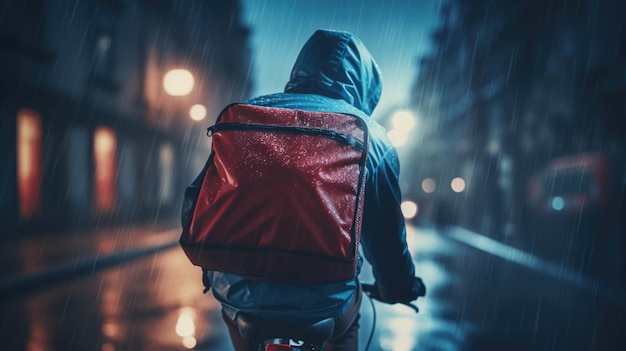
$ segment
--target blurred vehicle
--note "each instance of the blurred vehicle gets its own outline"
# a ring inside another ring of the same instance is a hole
[[[596,274],[607,269],[601,268],[611,245],[611,237],[615,238],[618,232],[617,227],[619,220],[618,205],[615,201],[619,191],[616,184],[619,173],[614,169],[617,164],[611,162],[606,155],[599,153],[582,153],[554,159],[531,180],[528,196],[532,216],[527,224],[525,241],[531,251],[577,269]]]
[[[584,153],[555,159],[531,181],[529,192],[529,203],[535,214],[542,216],[577,216],[603,209],[609,203],[611,184],[610,163],[604,155],[597,153]]]

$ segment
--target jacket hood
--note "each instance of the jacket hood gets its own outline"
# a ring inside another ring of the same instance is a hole
[[[377,64],[367,49],[359,39],[350,33],[326,30],[317,30],[309,39],[302,48],[291,72],[290,79],[285,88],[286,93],[306,93],[322,95],[332,98],[344,100],[369,116],[373,111],[380,99],[382,90],[381,74]]]

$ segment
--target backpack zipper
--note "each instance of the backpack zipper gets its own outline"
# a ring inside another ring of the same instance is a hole
[[[263,131],[296,134],[304,134],[329,138],[348,145],[362,152],[365,151],[363,142],[350,135],[327,129],[303,127],[291,126],[279,126],[273,125],[251,124],[235,123],[227,122],[225,123],[217,124],[207,128],[207,136],[211,137],[214,133],[227,130]]]

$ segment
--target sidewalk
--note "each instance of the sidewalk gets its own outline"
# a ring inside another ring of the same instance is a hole
[[[77,278],[83,275],[91,274],[102,269],[177,247],[180,230],[176,223],[151,225],[136,225],[102,228],[84,231],[57,233],[3,242],[0,248],[0,299],[53,285],[60,280]]]

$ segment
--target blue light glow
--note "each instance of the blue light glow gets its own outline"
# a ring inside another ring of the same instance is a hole
[[[551,206],[554,210],[561,211],[564,207],[564,201],[562,197],[558,196],[557,196],[553,198],[552,197]]]

